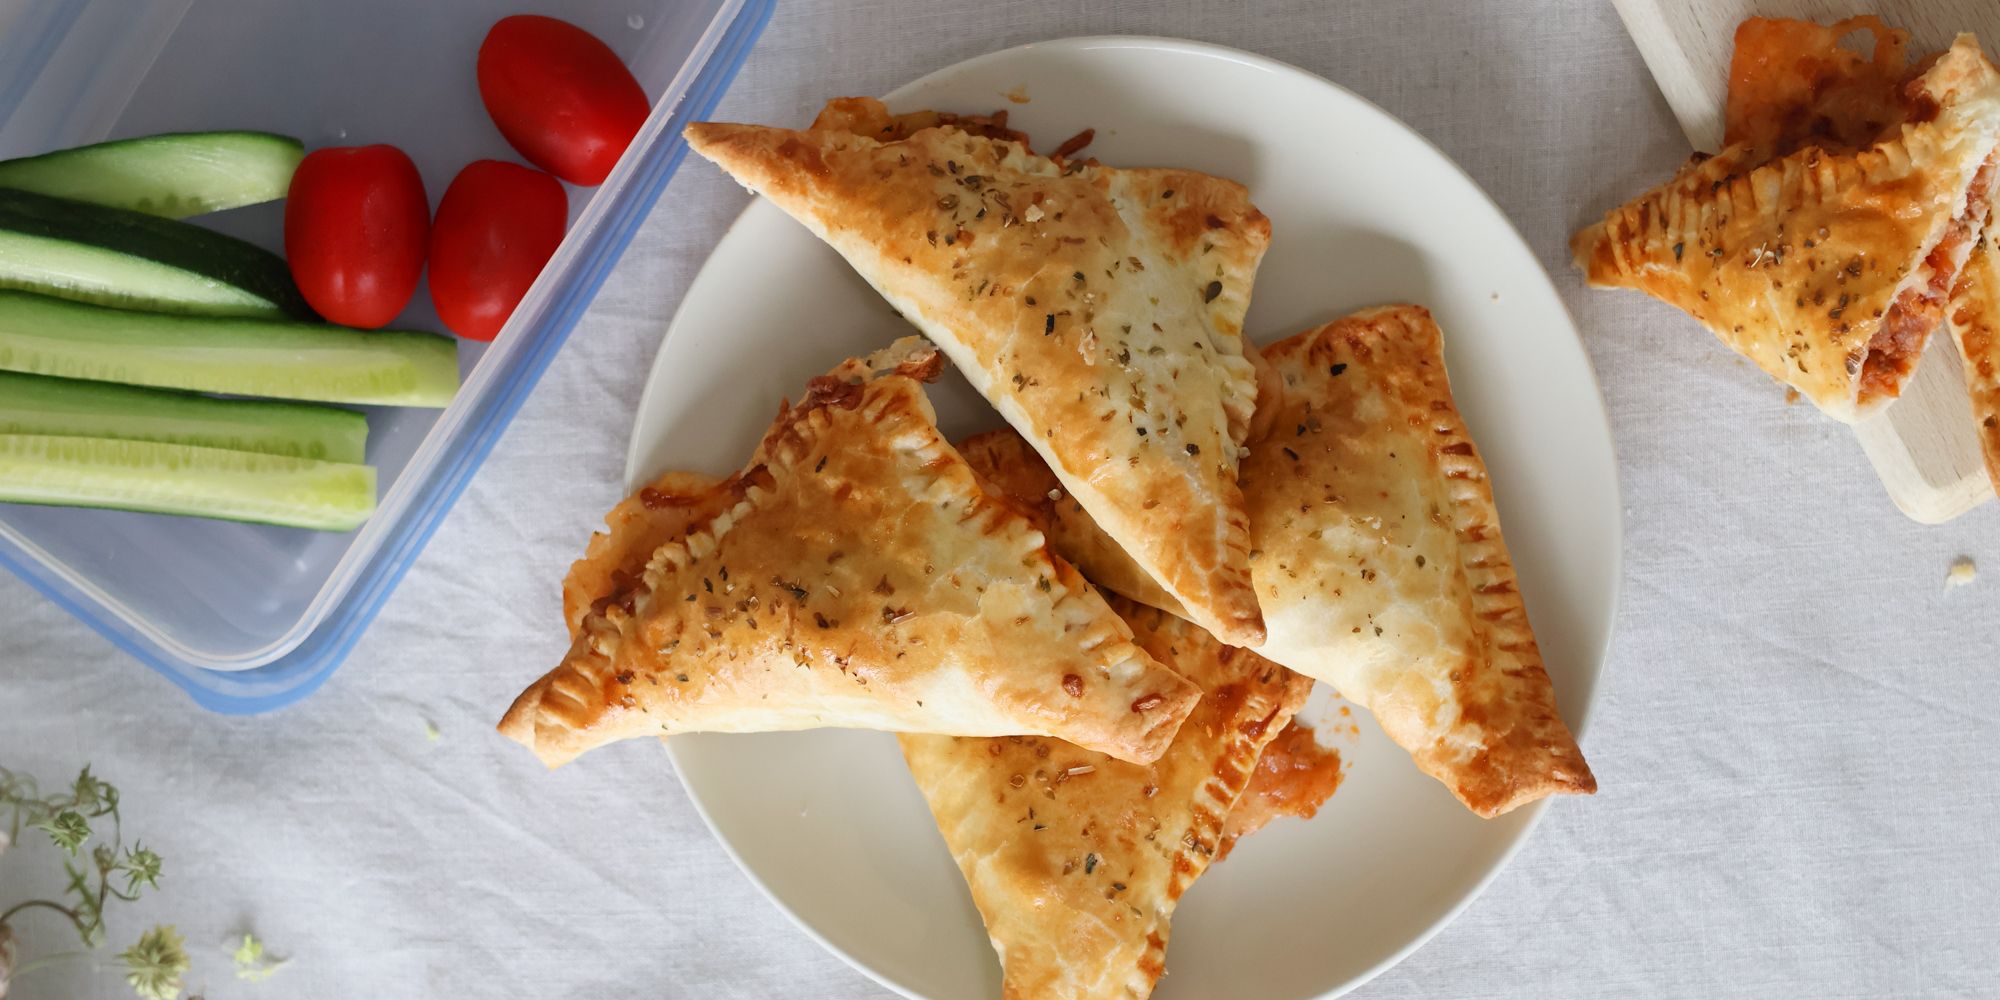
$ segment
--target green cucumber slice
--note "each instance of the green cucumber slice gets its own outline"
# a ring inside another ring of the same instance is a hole
[[[355,411],[303,404],[214,398],[177,392],[0,371],[0,434],[113,438],[255,452],[331,462],[363,463],[368,426],[364,416]]]
[[[0,187],[0,286],[117,307],[192,314],[316,318],[293,282],[284,259],[257,246],[202,227],[125,210]]]
[[[329,531],[348,531],[360,525],[374,511],[376,470],[368,466],[172,444],[111,439],[33,435],[0,435],[0,502],[107,508],[256,522]]]
[[[251,130],[165,134],[106,142],[29,157],[0,161],[0,186],[174,219],[284,198],[304,151],[299,139]]]
[[[0,291],[0,369],[41,375],[242,395],[355,404],[442,407],[450,401],[459,382],[455,341],[434,334],[397,331],[362,331],[325,324],[148,313],[101,307],[15,291]]]

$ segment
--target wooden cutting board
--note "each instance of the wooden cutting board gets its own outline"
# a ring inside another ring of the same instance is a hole
[[[1844,3],[1825,0],[1613,0],[1623,20],[1693,147],[1712,152],[1720,148],[1727,73],[1736,25],[1751,16],[1804,18],[1827,23],[1860,13],[1876,13],[1890,26],[1910,30],[1912,57],[1944,48],[1959,31],[1976,34],[1990,54],[2000,42],[2000,0],[1876,0]],[[1985,471],[1958,356],[1948,334],[1936,335],[1902,397],[1882,414],[1854,427],[1856,435],[1893,501],[1910,517],[1923,523],[1942,523],[1995,498],[1994,488]]]

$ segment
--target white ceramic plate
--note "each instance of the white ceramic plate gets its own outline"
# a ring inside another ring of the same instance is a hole
[[[1254,55],[1186,41],[1091,37],[1034,44],[969,60],[890,94],[894,109],[1007,110],[1043,149],[1094,125],[1092,154],[1108,164],[1189,167],[1241,180],[1273,221],[1274,241],[1256,282],[1247,329],[1265,343],[1370,304],[1404,299],[1430,306],[1444,329],[1456,397],[1487,459],[1524,593],[1566,716],[1580,730],[1607,644],[1620,576],[1620,509],[1610,436],[1596,385],[1572,323],[1536,259],[1492,202],[1434,147],[1372,105],[1327,81]],[[1340,993],[1392,965],[1464,908],[1522,842],[1543,809],[1534,806],[1490,822],[1473,817],[1364,719],[1340,746],[1349,762],[1347,782],[1315,820],[1283,820],[1252,838],[1192,887],[1176,915],[1161,999],[1255,995],[1283,1000]],[[889,735],[828,729],[801,734],[675,736],[668,750],[693,800],[744,871],[811,935],[865,973],[903,994],[939,1000],[999,997],[999,971],[974,906]],[[761,199],[743,212],[692,285],[662,345],[637,416],[627,473],[634,486],[669,467],[732,472],[752,448],[783,397],[799,393],[808,377],[910,331],[839,257]],[[956,437],[1000,422],[961,380],[931,390],[944,430]]]

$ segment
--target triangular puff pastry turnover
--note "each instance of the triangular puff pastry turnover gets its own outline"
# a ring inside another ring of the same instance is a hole
[[[1476,813],[1488,817],[1553,793],[1594,793],[1596,781],[1561,716],[1516,581],[1483,462],[1451,396],[1439,329],[1427,309],[1404,305],[1368,310],[1268,346],[1263,353],[1283,379],[1282,407],[1270,437],[1255,444],[1242,474],[1258,547],[1252,567],[1273,635],[1260,654],[1321,680],[1371,711],[1386,734]]]
[[[1949,310],[1949,326],[1963,362],[1967,386],[1972,403],[1974,421],[1991,483],[2000,492],[2000,235],[1987,234],[1962,273]]]
[[[1128,764],[1054,739],[1030,737],[978,739],[907,735],[900,737],[908,766],[970,888],[1004,968],[1003,995],[1012,1000],[1088,1000],[1147,997],[1163,971],[1171,914],[1182,894],[1213,860],[1222,842],[1224,821],[1246,788],[1264,746],[1284,728],[1310,692],[1311,682],[1249,652],[1224,646],[1199,628],[1166,613],[1112,598],[1147,651],[1200,686],[1205,695],[1163,756],[1149,765]]]
[[[1244,352],[1240,326],[1271,229],[1239,184],[1181,169],[1119,169],[1040,156],[1004,129],[933,114],[892,118],[878,101],[839,100],[807,131],[700,122],[686,131],[691,147],[787,212],[832,246],[907,319],[942,348],[969,380],[1035,447],[1092,515],[1204,627],[1237,646],[1259,643],[1264,627],[1247,574],[1247,534],[1237,480],[1240,451],[1254,407],[1256,379]]]
[[[1269,640],[1256,652],[1297,672],[1329,682],[1341,695],[1371,710],[1387,735],[1479,815],[1492,816],[1553,793],[1590,793],[1596,782],[1561,717],[1518,591],[1482,462],[1454,406],[1444,368],[1440,332],[1428,312],[1413,305],[1369,310],[1267,347],[1262,354],[1282,378],[1282,392],[1269,393],[1273,425],[1268,437],[1253,441],[1242,479],[1256,548],[1251,567],[1268,622]],[[1097,582],[1116,590],[1134,577],[1129,561],[1007,431],[970,438],[961,447],[984,481],[1044,521],[1057,549]],[[1157,602],[1143,590],[1127,596]]]
[[[1836,418],[1854,423],[1897,399],[1943,315],[1947,296],[1986,219],[2000,137],[2000,75],[1969,36],[1963,36],[1895,97],[1896,120],[1869,145],[1849,148],[1838,137],[1855,131],[1851,122],[1817,135],[1750,126],[1789,119],[1757,117],[1739,124],[1747,138],[1712,157],[1693,161],[1671,180],[1612,212],[1572,240],[1574,258],[1593,286],[1636,288],[1692,314],[1729,346]],[[1734,88],[1749,76],[1740,34]],[[1741,100],[1732,100],[1732,115],[1749,115]],[[1790,72],[1788,61],[1768,72]]]
[[[562,664],[524,691],[499,726],[553,766],[615,739],[698,731],[749,732],[833,726],[968,735],[1050,734],[1125,760],[1150,761],[1161,755],[1200,693],[1135,645],[1128,627],[1018,512],[986,495],[963,460],[940,435],[919,380],[936,375],[941,358],[914,337],[872,360],[850,362],[813,382],[800,405],[784,407],[745,470],[714,488],[728,495],[722,512],[661,546],[629,589],[595,600]]]

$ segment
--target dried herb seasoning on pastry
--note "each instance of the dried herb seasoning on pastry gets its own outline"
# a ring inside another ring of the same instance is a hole
[[[1247,573],[1248,546],[1237,473],[1257,389],[1240,330],[1256,268],[1269,242],[1270,224],[1236,183],[1185,170],[1115,168],[1036,155],[1001,121],[924,113],[895,117],[875,100],[835,101],[809,130],[700,122],[687,129],[690,145],[828,242],[907,319],[944,350],[969,380],[1040,452],[1071,494],[1198,623],[1238,646],[1261,642],[1264,624]]]
[[[1949,326],[1962,360],[1973,411],[1973,418],[1991,483],[2000,493],[2000,234],[1989,232],[1978,246],[1961,275],[1948,311]]]
[[[1916,71],[1902,67],[1902,36],[1864,17],[1826,27],[1807,22],[1754,19],[1739,27],[1730,83],[1726,148],[1713,157],[1697,157],[1665,184],[1614,210],[1572,239],[1572,251],[1592,286],[1640,289],[1693,315],[1725,342],[1837,419],[1852,422],[1872,415],[1898,397],[1944,314],[1946,299],[1989,214],[2000,136],[2000,74],[1968,34]],[[1879,47],[1871,60],[1837,47],[1840,36],[1863,27],[1876,33]]]
[[[1596,781],[1561,717],[1515,581],[1483,464],[1453,403],[1443,363],[1441,334],[1427,311],[1411,305],[1367,310],[1263,349],[1282,381],[1269,436],[1253,441],[1241,475],[1254,540],[1253,572],[1270,634],[1258,654],[1332,685],[1342,696],[1371,710],[1387,735],[1476,813],[1490,817],[1550,794],[1594,792]],[[1045,522],[1056,548],[1101,584],[1116,589],[1134,577],[1129,562],[1079,505],[1069,501],[1019,441],[1003,432],[966,441],[962,450],[987,483]]]
[[[901,735],[904,758],[969,886],[1004,969],[1004,996],[1045,1000],[1148,996],[1163,972],[1170,917],[1181,895],[1222,849],[1225,822],[1251,779],[1260,754],[1304,702],[1312,682],[1248,652],[1223,646],[1198,627],[1165,613],[1113,597],[1112,602],[1151,654],[1201,687],[1204,696],[1163,755],[1152,764],[1129,764],[1046,737],[969,738]]]
[[[935,375],[942,359],[912,337],[872,359],[851,361],[812,382],[802,403],[784,408],[743,471],[712,488],[724,495],[720,512],[688,530],[665,526],[667,538],[628,587],[593,599],[563,664],[524,691],[499,726],[553,766],[616,739],[697,731],[748,732],[833,726],[972,735],[1053,735],[1125,760],[1151,761],[1162,753],[1199,696],[1197,689],[1135,645],[1129,628],[1017,511],[983,492],[966,463],[939,434],[920,380]],[[599,554],[616,569],[615,541],[617,524]]]

